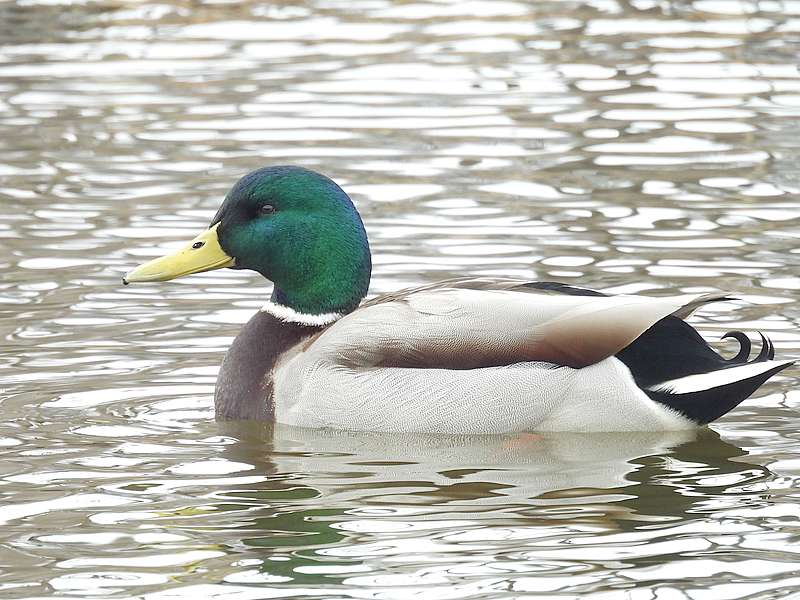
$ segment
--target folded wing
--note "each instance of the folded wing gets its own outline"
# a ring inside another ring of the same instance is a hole
[[[619,352],[662,318],[672,315],[683,318],[703,304],[728,298],[721,294],[686,295],[669,297],[570,295],[529,288],[522,282],[483,280],[460,280],[438,287],[420,288],[374,300],[354,313],[343,318],[312,341],[307,350],[329,361],[356,368],[383,367],[470,369],[537,361],[578,368],[596,363]]]

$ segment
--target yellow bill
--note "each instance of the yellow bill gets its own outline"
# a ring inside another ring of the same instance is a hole
[[[138,266],[123,277],[123,281],[125,285],[136,282],[165,281],[195,273],[234,266],[235,260],[224,252],[220,246],[217,231],[218,223],[196,237],[186,246],[174,252]]]

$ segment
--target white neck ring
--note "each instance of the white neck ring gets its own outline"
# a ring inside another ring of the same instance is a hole
[[[322,326],[330,324],[341,318],[344,314],[340,313],[307,314],[299,312],[289,307],[269,301],[259,310],[265,312],[285,322],[295,323],[310,326]]]

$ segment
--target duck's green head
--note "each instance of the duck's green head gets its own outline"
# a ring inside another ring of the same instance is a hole
[[[272,301],[304,314],[343,313],[352,311],[366,294],[371,272],[370,249],[361,219],[347,194],[332,180],[311,170],[292,166],[278,166],[259,169],[241,178],[231,189],[208,229],[178,251],[140,266],[126,275],[122,282],[164,281],[190,274],[225,267],[255,270],[275,284]]]

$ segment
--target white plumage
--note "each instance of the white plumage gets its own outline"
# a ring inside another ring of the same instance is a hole
[[[765,373],[777,367],[791,365],[794,361],[781,361],[770,360],[762,362],[749,363],[723,370],[691,375],[666,381],[650,388],[653,391],[675,394],[689,394],[721,387],[752,377]]]
[[[535,362],[468,370],[397,368],[353,368],[314,361],[296,354],[277,370],[274,385],[277,422],[303,427],[330,427],[349,430],[472,434],[479,433],[491,434],[525,431],[647,431],[688,429],[697,425],[676,412],[649,399],[635,384],[626,366],[613,357],[582,369],[555,368],[549,363]]]

